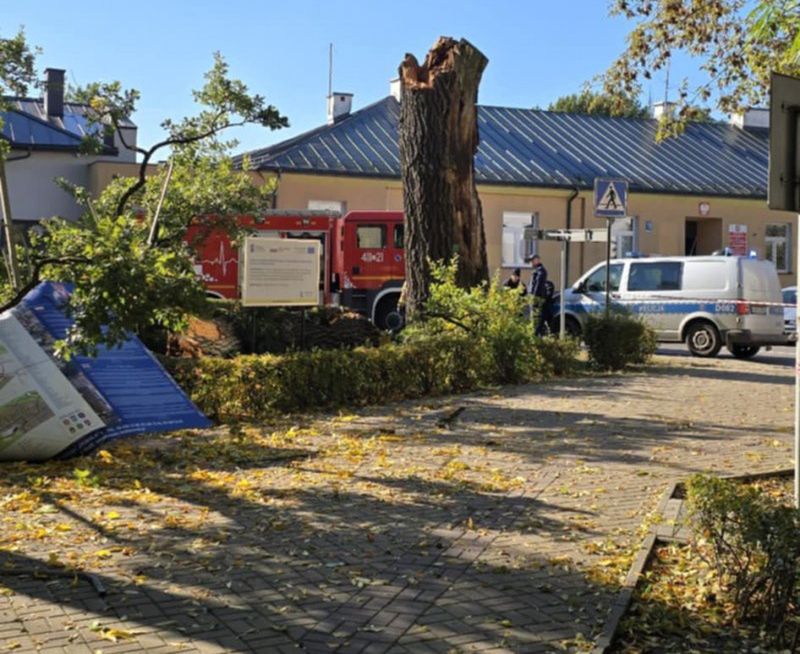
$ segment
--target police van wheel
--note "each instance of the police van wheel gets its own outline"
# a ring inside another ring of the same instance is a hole
[[[718,353],[722,346],[720,334],[717,329],[713,324],[706,322],[700,322],[690,326],[686,333],[686,343],[692,355],[700,357],[715,357]]]
[[[748,359],[754,357],[760,350],[760,346],[750,345],[734,344],[729,347],[729,350],[734,357],[741,359]]]

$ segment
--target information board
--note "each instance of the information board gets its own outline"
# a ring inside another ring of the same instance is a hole
[[[266,306],[315,306],[319,304],[321,245],[320,241],[309,239],[284,239],[253,236],[245,237],[242,249],[242,272],[241,295],[242,305],[247,307]]]
[[[129,435],[209,426],[210,422],[193,404],[155,358],[136,337],[132,336],[120,346],[109,349],[100,346],[96,357],[75,356],[67,362],[55,356],[54,343],[65,337],[72,322],[63,309],[69,298],[69,290],[64,284],[42,283],[24,298],[21,304],[0,315],[0,460],[38,460],[86,453],[110,440]]]

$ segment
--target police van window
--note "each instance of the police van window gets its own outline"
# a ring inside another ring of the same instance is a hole
[[[787,289],[783,291],[782,296],[783,294],[783,304],[796,304],[797,300],[797,296],[796,291]]]
[[[404,249],[404,224],[399,224],[394,226],[394,247],[398,249]]]
[[[377,249],[386,247],[386,229],[385,225],[359,225],[356,230],[357,242],[357,247],[363,249]]]
[[[682,267],[682,262],[654,262],[650,263],[632,263],[628,281],[628,291],[664,291],[681,289]]]
[[[599,268],[586,279],[585,285],[585,289],[590,292],[605,292],[606,267],[604,266]],[[618,291],[619,289],[623,266],[622,264],[612,264],[609,271],[610,291]]]

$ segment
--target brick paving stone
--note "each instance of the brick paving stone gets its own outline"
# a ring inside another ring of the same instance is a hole
[[[587,551],[587,543],[613,540],[622,547],[635,543],[637,529],[669,483],[697,471],[752,472],[789,465],[791,450],[792,363],[789,357],[741,361],[725,358],[705,362],[678,356],[658,359],[654,368],[627,375],[570,380],[504,389],[501,395],[485,393],[365,409],[352,419],[313,418],[314,433],[297,437],[293,445],[316,452],[343,434],[365,444],[367,453],[351,460],[332,451],[321,464],[347,471],[340,482],[311,458],[300,465],[254,466],[246,470],[267,503],[251,502],[208,486],[204,500],[162,497],[147,510],[162,514],[193,516],[206,511],[198,531],[167,530],[128,536],[132,555],[100,571],[109,594],[101,599],[90,585],[21,577],[1,578],[14,594],[0,597],[0,643],[19,641],[21,652],[48,651],[69,654],[142,652],[154,653],[279,652],[509,653],[557,651],[561,642],[580,633],[588,637],[607,613],[614,592],[589,582],[587,572],[600,557]],[[136,632],[136,642],[109,643],[90,630],[92,621]],[[467,407],[449,431],[436,428],[437,416],[457,406]],[[200,566],[191,546],[198,539],[216,543]],[[376,434],[395,434],[381,446],[385,458],[370,453]],[[32,542],[26,555],[46,562],[49,553]],[[143,573],[145,582],[133,586],[130,579]],[[88,520],[92,517],[80,507],[71,508]]]

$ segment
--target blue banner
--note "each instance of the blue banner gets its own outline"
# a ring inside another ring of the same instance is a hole
[[[47,281],[32,291],[6,316],[5,333],[11,334],[0,344],[24,364],[18,366],[22,377],[31,377],[25,394],[18,393],[8,401],[20,403],[19,396],[42,402],[41,425],[50,418],[53,423],[50,429],[29,437],[31,456],[27,456],[25,435],[21,430],[16,444],[4,451],[0,445],[0,458],[23,458],[38,459],[56,455],[60,458],[84,454],[114,439],[146,433],[208,427],[211,423],[197,408],[139,339],[132,336],[120,346],[112,348],[100,347],[96,357],[76,356],[66,363],[53,355],[55,341],[63,339],[73,322],[64,311],[70,292],[65,285]],[[28,355],[31,345],[13,330],[22,326],[51,361],[41,362]],[[65,379],[56,379],[59,370]],[[34,363],[25,364],[26,357]]]

